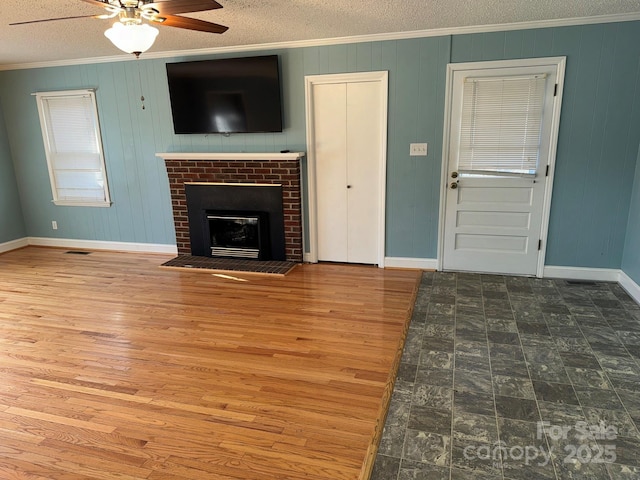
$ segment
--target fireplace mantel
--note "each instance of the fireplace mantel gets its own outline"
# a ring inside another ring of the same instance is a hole
[[[196,153],[178,152],[170,153],[156,153],[156,156],[166,160],[191,160],[195,161],[200,160],[239,160],[243,161],[254,160],[260,160],[264,161],[271,160],[281,161],[292,160],[297,160],[305,156],[304,152],[269,153],[263,152],[250,153],[212,152],[200,152]]]

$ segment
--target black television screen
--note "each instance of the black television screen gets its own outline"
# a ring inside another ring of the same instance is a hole
[[[174,130],[176,134],[282,132],[281,96],[280,89],[278,55],[267,56],[209,60],[188,62],[170,63],[166,64]]]

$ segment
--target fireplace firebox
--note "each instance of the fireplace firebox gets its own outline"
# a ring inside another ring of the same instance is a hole
[[[224,257],[263,260],[286,260],[282,186],[277,184],[185,183],[185,190],[189,224],[191,251],[193,256]]]
[[[270,259],[270,254],[268,228],[268,214],[261,212],[231,212],[209,211],[206,216],[208,223],[211,257],[225,257],[264,260]]]

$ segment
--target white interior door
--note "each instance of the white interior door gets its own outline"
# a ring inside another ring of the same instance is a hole
[[[377,264],[380,224],[380,193],[382,172],[380,170],[382,164],[380,147],[382,132],[381,112],[380,85],[376,82],[347,83],[346,113],[347,121],[347,159],[346,163],[347,175],[347,261],[354,263]]]
[[[318,237],[317,241],[318,253],[318,260],[345,262],[349,262],[348,213],[347,140],[347,117],[346,113],[347,85],[343,83],[336,84],[322,84],[314,87],[313,92],[315,137],[316,177],[318,197],[317,206]]]
[[[492,62],[456,65],[449,70],[448,113],[448,142],[445,158],[444,218],[441,245],[441,268],[447,270],[530,275],[542,274],[548,218],[564,65],[564,59],[541,59],[524,61]]]
[[[375,72],[371,74],[328,75],[308,78],[307,89],[308,129],[310,171],[315,172],[315,182],[310,179],[310,193],[317,219],[315,230],[310,228],[312,249],[317,254],[313,260],[383,265],[384,251],[384,191],[386,156],[386,97],[387,93],[386,72]]]

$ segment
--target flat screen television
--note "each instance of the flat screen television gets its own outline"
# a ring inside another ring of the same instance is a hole
[[[222,59],[173,63],[166,64],[174,131],[177,134],[236,133],[282,132],[282,110],[278,55],[268,56]]]

